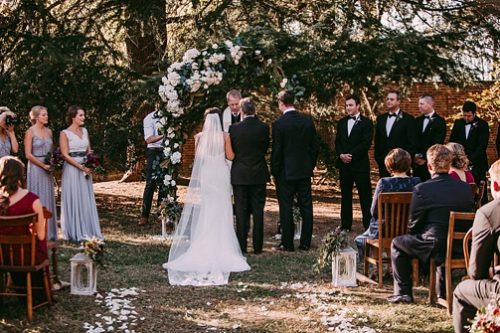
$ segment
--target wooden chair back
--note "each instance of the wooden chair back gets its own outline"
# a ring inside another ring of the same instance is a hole
[[[409,211],[412,194],[411,192],[397,192],[393,193],[380,193],[378,200],[378,211],[379,233],[379,241],[386,247],[390,247],[390,244],[393,238],[407,233],[407,227],[409,219]]]
[[[33,232],[29,234],[19,235],[0,235],[0,268],[3,270],[12,270],[16,267],[35,266],[36,243],[36,233],[33,229]],[[38,215],[35,213],[17,216],[0,216],[0,227],[10,227],[29,228],[37,222]]]
[[[470,253],[472,238],[472,227],[465,235],[463,242],[463,248],[465,264],[467,272],[468,272],[469,268]]]

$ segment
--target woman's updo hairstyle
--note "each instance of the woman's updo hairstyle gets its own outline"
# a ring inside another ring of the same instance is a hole
[[[47,110],[47,108],[43,106],[37,105],[32,107],[29,113],[29,117],[32,124],[34,125],[36,124],[36,120],[37,118],[43,110]]]
[[[9,197],[13,194],[17,192],[20,187],[25,188],[25,175],[24,171],[25,167],[23,162],[16,157],[10,156],[5,156],[0,159],[0,215],[6,215],[9,204]]]
[[[78,110],[83,110],[82,108],[76,105],[71,105],[73,106],[69,106],[65,117],[65,120],[68,126],[72,124],[73,119],[77,116],[78,112]]]

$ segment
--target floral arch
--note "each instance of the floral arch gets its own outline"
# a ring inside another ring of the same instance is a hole
[[[163,218],[175,223],[180,216],[181,210],[177,194],[177,181],[181,165],[182,149],[184,142],[192,133],[203,117],[204,110],[209,107],[219,105],[224,101],[226,92],[233,88],[237,88],[247,95],[251,93],[274,95],[282,88],[293,89],[298,97],[304,91],[299,87],[295,76],[290,80],[286,78],[278,63],[270,57],[266,57],[266,52],[255,47],[244,45],[241,37],[234,40],[226,40],[220,44],[213,44],[201,51],[195,48],[187,50],[180,61],[173,63],[169,66],[160,86],[158,92],[162,102],[157,114],[160,119],[160,132],[165,133],[164,148],[164,160],[156,169],[155,177],[163,179],[163,191],[165,198],[160,209]]]

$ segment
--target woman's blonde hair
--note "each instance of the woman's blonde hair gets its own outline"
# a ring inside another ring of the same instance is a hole
[[[33,125],[36,124],[36,119],[40,114],[43,110],[47,111],[47,108],[43,106],[39,105],[37,105],[32,107],[29,113],[29,117],[31,122]]]
[[[454,168],[462,170],[466,168],[468,166],[469,162],[469,161],[465,153],[464,147],[461,144],[453,142],[448,142],[450,143],[446,144],[446,148],[449,149],[453,156],[453,159],[451,164]]]

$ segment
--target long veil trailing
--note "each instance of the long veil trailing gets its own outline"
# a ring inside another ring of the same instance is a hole
[[[167,264],[163,266],[168,270],[169,283],[173,285],[218,285],[227,283],[230,272],[246,271],[250,269],[242,254],[234,231],[232,210],[230,177],[229,168],[225,160],[224,137],[219,116],[215,114],[207,114],[203,128],[203,132],[199,135],[191,177],[184,203],[183,211],[178,225],[174,234]]]

